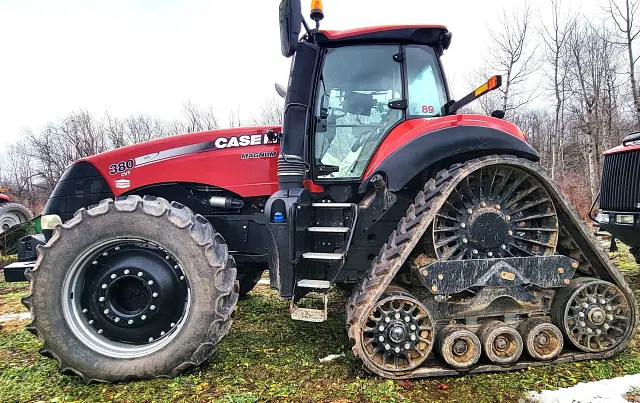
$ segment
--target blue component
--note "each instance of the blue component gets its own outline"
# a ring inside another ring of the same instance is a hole
[[[283,223],[285,220],[282,212],[276,212],[274,215],[274,222],[277,223]]]

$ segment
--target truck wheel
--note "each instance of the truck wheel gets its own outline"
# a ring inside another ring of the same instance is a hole
[[[637,264],[640,264],[640,246],[631,245],[629,249],[630,252],[633,256],[634,257]]]
[[[215,231],[207,220],[179,203],[170,203],[161,198],[129,196],[122,198],[102,200],[97,206],[77,211],[73,218],[57,228],[47,245],[39,247],[37,265],[25,274],[30,282],[30,294],[22,300],[30,310],[33,320],[27,329],[45,341],[40,353],[57,360],[61,372],[75,374],[87,381],[116,381],[145,378],[170,377],[203,363],[216,349],[218,342],[227,334],[233,319],[238,298],[235,262],[229,254],[224,239]]]
[[[260,268],[252,266],[249,267],[238,267],[238,272],[237,277],[239,284],[239,297],[243,297],[253,290],[261,278],[265,268]]]
[[[20,204],[16,203],[7,202],[0,205],[0,233],[1,233],[16,225],[26,222],[32,219],[33,217],[32,213],[24,206]]]

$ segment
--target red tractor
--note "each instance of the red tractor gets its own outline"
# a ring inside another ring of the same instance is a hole
[[[311,16],[317,26],[311,29],[303,19],[299,0],[283,0],[280,6],[282,55],[293,58],[282,127],[237,128],[174,136],[106,152],[75,162],[64,173],[47,203],[42,220],[49,241],[38,248],[37,264],[26,272],[31,292],[24,300],[34,319],[28,328],[45,341],[41,352],[57,360],[61,370],[90,380],[111,381],[176,375],[207,360],[231,327],[239,294],[250,291],[263,270],[269,270],[271,287],[290,302],[291,318],[319,323],[327,318],[327,294],[332,285],[353,289],[346,306],[347,330],[355,354],[369,371],[388,378],[409,378],[519,369],[535,365],[610,357],[627,347],[637,324],[636,301],[631,289],[538,163],[538,155],[517,126],[494,117],[455,114],[460,108],[501,84],[497,76],[461,100],[452,100],[439,59],[451,43],[451,33],[443,26],[420,25],[375,27],[345,31],[319,31],[323,14],[320,2],[315,0]]]
[[[14,202],[6,193],[0,193],[0,234],[6,231],[16,225],[24,223],[32,219],[33,217],[32,213],[24,206]],[[9,189],[3,188],[0,192],[5,192]]]

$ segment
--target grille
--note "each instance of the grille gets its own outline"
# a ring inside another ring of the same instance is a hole
[[[640,211],[640,151],[633,151],[606,155],[604,161],[600,201],[600,208],[604,210],[623,211]]]

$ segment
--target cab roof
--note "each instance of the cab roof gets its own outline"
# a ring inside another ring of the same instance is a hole
[[[443,50],[448,48],[451,41],[451,34],[445,26],[439,25],[398,25],[396,26],[383,26],[367,27],[340,31],[332,30],[321,30],[317,36],[317,41],[319,45],[326,46],[367,43],[385,43],[422,44],[435,46],[440,45]]]

